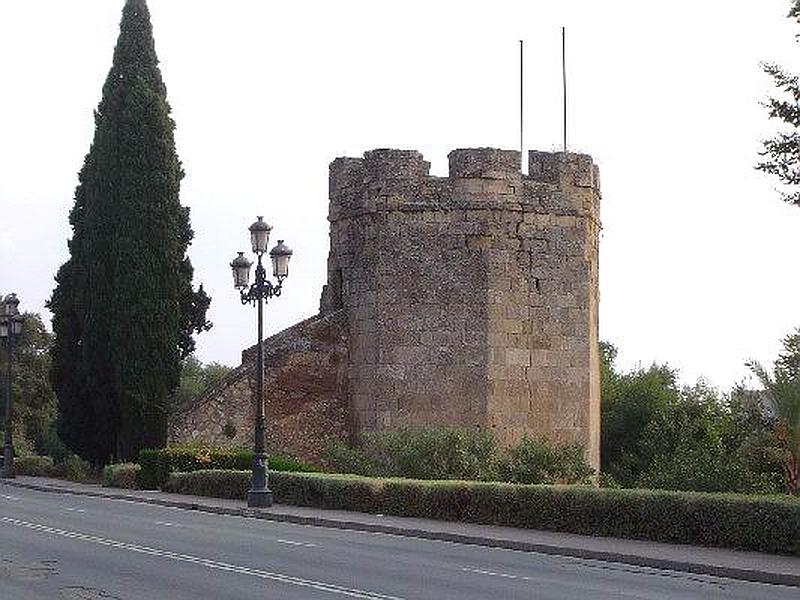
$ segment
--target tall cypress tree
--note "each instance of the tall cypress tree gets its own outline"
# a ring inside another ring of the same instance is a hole
[[[201,287],[195,291],[192,286],[193,268],[185,253],[193,237],[187,209],[179,201],[180,182],[184,174],[174,146],[173,125],[156,54],[146,0],[126,0],[112,64],[95,117],[95,137],[81,170],[70,220],[74,236],[69,243],[70,259],[60,268],[50,306],[54,315],[53,384],[59,400],[59,434],[76,453],[94,462],[135,459],[141,448],[164,446],[169,402],[179,382],[181,359],[194,349],[193,333],[209,329],[205,314],[211,301]]]

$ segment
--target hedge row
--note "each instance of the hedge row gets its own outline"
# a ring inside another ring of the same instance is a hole
[[[800,501],[789,497],[634,490],[601,489],[585,486],[545,486],[454,481],[428,481],[393,479],[374,479],[352,476],[291,473],[270,473],[270,486],[277,502],[286,504],[535,529],[581,534],[730,548],[800,556]],[[169,492],[216,497],[244,499],[249,488],[250,473],[238,471],[199,471],[192,473],[172,473],[164,489]]]
[[[251,470],[253,453],[249,449],[190,446],[172,446],[161,450],[144,450],[140,453],[138,463],[141,469],[137,477],[137,486],[142,489],[159,489],[163,487],[172,472],[192,472],[202,470]],[[315,468],[294,459],[272,454],[269,458],[269,469],[275,471],[313,472]]]
[[[121,463],[119,464],[113,464],[105,466],[102,473],[102,485],[105,487],[110,487],[126,489],[138,489],[138,477],[141,470],[140,465],[133,463]]]
[[[53,477],[78,482],[91,481],[93,477],[92,467],[85,461],[74,455],[69,455],[61,461],[56,463],[50,456],[27,455],[14,458],[14,467],[16,475],[39,477]]]
[[[14,470],[17,475],[39,477],[48,477],[53,476],[55,469],[55,465],[53,459],[48,456],[27,455],[14,458]]]

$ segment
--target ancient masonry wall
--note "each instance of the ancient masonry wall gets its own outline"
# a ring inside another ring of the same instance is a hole
[[[333,440],[348,440],[351,432],[346,386],[347,352],[345,340],[345,316],[343,311],[335,311],[299,323],[265,340],[265,409],[267,417],[267,441],[270,451],[298,457],[311,462],[319,462],[325,449]],[[253,446],[255,375],[255,346],[243,352],[242,365],[233,371],[212,389],[177,411],[170,422],[170,442],[201,442],[218,445]]]
[[[337,158],[330,166],[330,247],[327,284],[322,295],[320,314],[265,341],[266,410],[270,448],[317,461],[333,439],[357,439],[361,434],[406,425],[460,425],[491,429],[503,444],[512,444],[527,434],[562,443],[581,443],[592,465],[599,467],[598,235],[600,190],[597,169],[588,155],[529,152],[529,175],[521,176],[519,152],[484,148],[451,151],[448,177],[429,176],[429,165],[417,151],[374,150],[359,158]],[[171,440],[251,444],[253,415],[254,347],[243,352],[243,364],[221,384],[177,413],[171,423]]]
[[[330,249],[327,286],[323,294],[322,311],[343,309],[347,316],[349,401],[355,434],[407,425],[445,424],[491,428],[503,443],[514,443],[526,434],[583,445],[592,464],[599,466],[598,242],[600,197],[598,171],[588,155],[529,152],[529,175],[521,176],[519,152],[482,148],[450,152],[448,178],[429,176],[429,163],[416,151],[374,150],[359,158],[337,158],[330,166]]]

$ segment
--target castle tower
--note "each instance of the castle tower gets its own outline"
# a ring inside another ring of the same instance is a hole
[[[352,431],[357,434],[402,426],[440,424],[483,427],[492,430],[503,444],[515,443],[525,434],[584,446],[590,463],[599,468],[598,237],[600,197],[598,171],[588,155],[529,152],[529,176],[521,175],[519,152],[481,148],[456,150],[449,154],[449,178],[429,176],[429,165],[416,150],[372,150],[360,158],[338,158],[330,166],[330,248],[327,285],[323,293],[321,313],[343,312],[346,316],[347,392]]]

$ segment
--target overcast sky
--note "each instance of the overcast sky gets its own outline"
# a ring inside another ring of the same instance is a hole
[[[754,170],[760,140],[774,131],[759,103],[770,91],[770,81],[758,70],[761,59],[776,60],[800,71],[786,0],[677,0],[661,3],[626,0],[540,2],[466,1],[365,1],[149,0],[157,47],[175,121],[178,152],[186,170],[181,201],[190,207],[196,238],[190,251],[197,277],[214,299],[210,313],[215,328],[197,338],[200,359],[238,365],[242,348],[254,341],[254,312],[240,305],[227,266],[236,251],[248,249],[247,227],[260,213],[296,251],[284,295],[267,308],[267,329],[272,333],[316,312],[327,263],[327,166],[335,156],[358,156],[375,146],[421,149],[437,175],[446,175],[448,151],[461,147],[492,146],[513,149],[518,146],[518,39],[526,40],[526,148],[550,150],[560,145],[560,25],[568,26],[570,148],[592,154],[601,169],[603,192],[601,258],[601,337],[618,345],[622,366],[666,362],[678,368],[685,383],[702,376],[724,389],[746,377],[745,359],[774,360],[780,339],[800,324],[800,210],[779,201],[772,181]],[[44,311],[58,266],[67,258],[68,216],[80,168],[93,136],[93,113],[111,62],[123,0],[0,0],[0,291],[17,290],[25,310]]]

